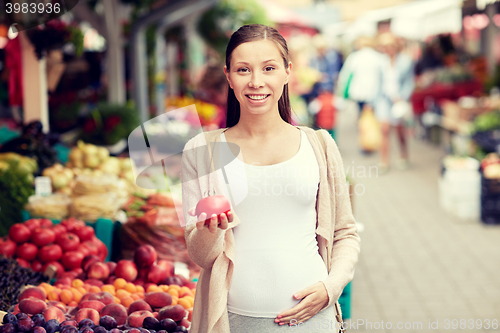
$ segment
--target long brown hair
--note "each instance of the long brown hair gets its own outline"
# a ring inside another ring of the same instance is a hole
[[[277,30],[271,27],[259,24],[251,24],[240,27],[237,31],[232,34],[226,50],[226,65],[228,72],[230,69],[231,55],[235,48],[243,43],[268,39],[274,42],[277,46],[281,54],[286,68],[290,60],[287,44],[285,40]],[[240,114],[240,105],[234,93],[234,90],[228,85],[227,110],[226,115],[226,126],[231,127],[235,125],[239,122]],[[288,123],[292,123],[290,103],[287,82],[284,86],[282,95],[278,102],[278,107],[281,118]]]

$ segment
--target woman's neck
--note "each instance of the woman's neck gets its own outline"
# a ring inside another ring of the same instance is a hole
[[[256,138],[267,138],[282,132],[287,129],[290,125],[282,119],[278,111],[267,114],[255,115],[242,112],[238,123],[233,128],[239,132],[241,136],[251,139]]]

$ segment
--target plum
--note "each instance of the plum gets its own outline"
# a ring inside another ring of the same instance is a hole
[[[13,323],[7,323],[0,326],[0,332],[3,333],[15,333],[16,331],[16,325]]]
[[[89,327],[93,328],[95,325],[93,321],[91,319],[85,318],[86,319],[82,319],[79,323],[79,328],[85,327]]]
[[[188,333],[188,331],[186,327],[184,326],[177,326],[176,331],[177,332]]]
[[[148,317],[144,319],[143,323],[143,327],[147,329],[151,329],[155,330],[159,328],[160,324],[160,323],[156,318],[152,317]]]
[[[94,330],[89,326],[83,326],[85,327],[81,327],[79,330],[79,333],[94,333]]]
[[[114,328],[108,331],[110,333],[122,333],[122,331],[116,328]]]
[[[37,314],[32,317],[32,321],[33,320],[35,326],[37,326],[44,327],[46,323],[45,317],[41,314]]]
[[[17,321],[18,320],[29,318],[29,316],[25,313],[20,312],[16,314]]]
[[[54,333],[60,329],[60,324],[58,320],[56,319],[51,319],[47,321],[45,327],[47,333]]]
[[[99,324],[104,328],[107,330],[110,330],[117,327],[117,324],[116,319],[108,315],[105,315],[100,318]]]
[[[46,332],[45,328],[44,328],[40,326],[35,326],[31,331],[31,333],[46,333]]]
[[[60,333],[78,333],[78,329],[75,327],[70,325],[66,325],[62,327],[61,326]]]
[[[17,328],[20,333],[21,332],[28,332],[35,326],[33,321],[31,318],[27,317],[26,319],[19,319],[18,317]]]
[[[167,318],[160,321],[160,326],[162,330],[166,330],[169,333],[175,332],[175,330],[177,326],[176,322],[172,319],[171,318]]]
[[[13,324],[17,323],[17,319],[16,315],[15,315],[11,313],[7,313],[4,317],[3,320],[3,324],[11,323]]]
[[[102,326],[97,326],[94,328],[94,332],[97,333],[108,333],[108,330]]]

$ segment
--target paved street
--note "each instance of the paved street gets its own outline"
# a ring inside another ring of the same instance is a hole
[[[362,240],[360,258],[352,285],[352,309],[348,332],[500,332],[500,328],[492,329],[493,325],[500,325],[500,226],[487,226],[476,220],[461,220],[440,209],[438,183],[440,161],[444,154],[441,148],[419,139],[411,139],[410,146],[411,169],[402,172],[393,168],[386,174],[378,175],[374,168],[368,167],[377,165],[378,155],[363,156],[358,149],[356,122],[357,113],[353,110],[346,110],[338,114],[337,141],[349,174],[355,181],[359,195],[354,197],[355,218],[366,227],[360,235]],[[393,135],[392,160],[396,161],[398,150]],[[362,324],[362,320],[372,323],[372,327]],[[398,322],[401,328],[397,329]]]

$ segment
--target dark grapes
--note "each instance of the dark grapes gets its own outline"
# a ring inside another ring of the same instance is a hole
[[[0,311],[8,311],[14,304],[18,303],[18,297],[20,292],[20,288],[24,285],[38,285],[43,282],[47,282],[49,278],[44,276],[41,272],[35,272],[29,268],[24,268],[19,265],[15,259],[7,258],[0,254]]]
[[[51,319],[47,321],[45,327],[47,333],[54,333],[57,331],[59,331],[60,327],[59,321],[56,319]]]
[[[188,333],[188,331],[186,327],[184,326],[177,326],[176,331],[177,332]]]
[[[99,324],[107,330],[110,330],[117,327],[117,324],[116,319],[110,316],[106,315],[100,318]]]
[[[32,319],[36,327],[37,326],[44,327],[46,323],[45,317],[41,314],[37,314],[33,316]]]
[[[156,318],[152,317],[146,317],[143,322],[143,327],[147,329],[151,329],[155,330],[159,328],[160,327],[160,323]]]

